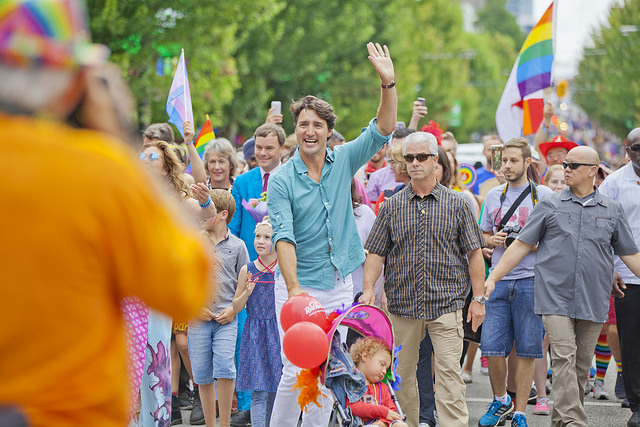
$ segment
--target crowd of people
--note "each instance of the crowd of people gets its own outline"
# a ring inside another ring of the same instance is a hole
[[[163,426],[183,423],[181,409],[191,409],[189,423],[228,426],[327,426],[333,407],[332,393],[320,382],[317,403],[299,411],[299,369],[283,352],[282,306],[292,297],[308,293],[329,313],[357,302],[380,306],[391,319],[397,349],[370,337],[360,338],[349,351],[367,384],[365,395],[345,405],[368,425],[424,427],[469,425],[465,383],[473,382],[471,366],[478,348],[490,379],[492,400],[478,426],[527,426],[526,403],[535,400],[534,415],[550,415],[551,426],[587,426],[584,395],[609,398],[602,382],[612,354],[618,371],[615,393],[632,412],[627,426],[640,426],[640,240],[640,127],[629,132],[626,141],[627,164],[613,172],[591,148],[548,133],[553,108],[549,103],[532,145],[526,137],[502,141],[496,134],[483,137],[485,165],[477,169],[475,185],[465,189],[456,156],[459,141],[433,121],[417,130],[429,110],[422,99],[415,100],[409,127],[398,126],[396,78],[389,48],[369,42],[367,56],[380,81],[380,102],[374,117],[355,139],[348,142],[335,129],[338,117],[328,102],[308,95],[290,104],[295,134],[287,137],[281,125],[286,117],[274,109],[239,151],[224,137],[208,142],[201,160],[195,148],[193,123],[183,122],[184,141],[176,143],[173,130],[167,123],[151,124],[138,142],[128,126],[130,106],[113,102],[115,90],[126,99],[126,86],[118,72],[107,65],[104,46],[88,43],[86,21],[68,20],[71,40],[18,25],[8,33],[18,41],[0,44],[0,119],[12,143],[4,145],[3,198],[9,207],[0,216],[7,226],[0,259],[6,302],[1,316],[7,326],[1,338],[0,373],[0,425],[30,426],[61,425]],[[8,9],[19,22],[41,15],[17,2]],[[384,378],[389,371],[401,378],[397,405]],[[64,16],[82,17],[81,3],[68,0]],[[56,48],[39,50],[25,47],[35,38]],[[495,167],[495,146],[500,146],[500,167]],[[552,390],[547,390],[547,371],[552,375]],[[595,354],[597,370],[589,374]]]

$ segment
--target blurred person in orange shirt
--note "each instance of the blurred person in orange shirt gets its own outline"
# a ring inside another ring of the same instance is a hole
[[[45,426],[123,426],[127,420],[127,368],[120,303],[123,297],[137,296],[154,308],[183,321],[192,317],[207,298],[209,266],[201,245],[186,220],[134,157],[134,151],[121,142],[129,137],[123,108],[131,98],[118,71],[104,65],[109,52],[106,47],[89,43],[84,5],[78,0],[8,0],[0,10],[0,128],[3,134],[0,196],[5,207],[0,212],[0,221],[4,226],[0,257],[0,281],[3,295],[0,320],[5,325],[0,338],[0,425],[11,419],[22,418],[16,425]]]

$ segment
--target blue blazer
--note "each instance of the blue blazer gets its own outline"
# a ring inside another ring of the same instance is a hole
[[[254,247],[255,230],[256,222],[242,205],[242,199],[248,201],[252,198],[260,198],[262,191],[262,179],[260,167],[256,167],[242,174],[237,177],[233,184],[232,194],[234,198],[236,206],[235,213],[228,227],[233,234],[245,242],[247,248],[249,253],[250,260],[256,260],[258,256]]]

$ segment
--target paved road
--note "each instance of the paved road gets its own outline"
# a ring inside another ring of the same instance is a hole
[[[610,400],[595,400],[592,394],[585,398],[585,404],[589,420],[589,425],[595,427],[624,427],[631,414],[629,410],[620,407],[621,400],[615,399],[614,389],[616,374],[616,367],[612,360],[609,367],[605,381],[606,388],[610,396]],[[486,410],[486,406],[491,402],[491,390],[488,376],[480,374],[480,364],[478,359],[474,364],[473,383],[468,384],[466,397],[470,418],[469,426],[477,426],[479,420]],[[529,427],[548,427],[550,423],[550,416],[533,415],[533,405],[528,405],[526,410]],[[183,411],[184,426],[188,425],[190,411]],[[553,400],[553,393],[550,397],[552,406]],[[506,427],[511,424],[507,422]],[[592,365],[595,366],[595,360]]]

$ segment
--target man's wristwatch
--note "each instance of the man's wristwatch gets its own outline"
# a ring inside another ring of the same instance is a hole
[[[482,296],[476,296],[472,297],[472,300],[477,302],[483,305],[484,305],[487,299],[486,299],[484,295]]]

